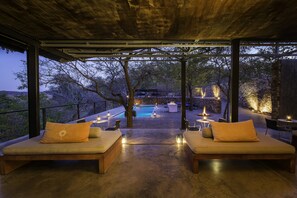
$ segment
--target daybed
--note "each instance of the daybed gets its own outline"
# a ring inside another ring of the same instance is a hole
[[[110,166],[113,161],[121,151],[121,143],[122,135],[118,129],[117,131],[102,131],[100,137],[96,138],[89,138],[89,141],[85,142],[77,143],[66,143],[44,144],[40,143],[40,139],[42,138],[42,135],[8,146],[3,149],[3,156],[0,157],[0,162],[1,174],[7,174],[17,168],[30,161],[35,160],[97,160],[99,167],[99,173],[105,173]]]
[[[290,168],[290,173],[295,173],[295,162],[296,158],[295,153],[295,148],[291,145],[282,142],[274,139],[268,136],[261,134],[257,134],[259,141],[251,142],[216,142],[211,138],[206,138],[202,137],[202,131],[196,132],[186,131],[183,135],[186,142],[185,149],[193,167],[193,172],[198,174],[198,166],[199,160],[216,159],[228,159],[251,160],[285,160],[289,162]]]

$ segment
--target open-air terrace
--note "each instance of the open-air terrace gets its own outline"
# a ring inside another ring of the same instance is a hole
[[[0,2],[0,90],[0,197],[190,197],[297,197],[296,151],[297,145],[296,127],[297,123],[297,59],[297,0],[170,0],[40,1],[15,1],[5,0]],[[6,88],[17,81],[22,93]],[[7,57],[19,58],[20,66]],[[108,101],[117,106],[109,108]],[[152,105],[144,109],[143,104]]]
[[[176,144],[176,136],[184,131],[180,129],[180,109],[174,113],[169,113],[166,105],[158,105],[157,117],[145,118],[134,117],[134,129],[125,128],[125,118],[112,117],[123,111],[122,106],[83,118],[87,121],[96,121],[99,115],[103,122],[95,125],[105,128],[114,124],[116,120],[121,119],[120,129],[127,139],[126,143],[122,145],[122,151],[119,156],[113,163],[108,172],[102,175],[97,175],[98,165],[93,161],[35,161],[5,176],[1,176],[1,197],[8,197],[55,197],[129,197],[237,197],[293,197],[297,196],[296,181],[296,175],[288,172],[286,164],[268,160],[202,160],[199,165],[199,175],[193,174],[182,144]],[[266,133],[265,115],[253,113],[249,110],[239,108],[239,120],[253,119],[258,133]],[[197,115],[202,112],[202,108],[187,112],[187,119],[192,123],[201,118]],[[279,132],[271,129],[269,135],[279,139]],[[221,114],[212,114],[209,119],[219,120]],[[289,133],[282,133],[281,137],[290,138]],[[107,112],[112,116],[107,118]]]

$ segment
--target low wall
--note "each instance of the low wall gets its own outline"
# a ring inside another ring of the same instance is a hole
[[[213,97],[207,97],[203,98],[199,97],[194,97],[193,106],[197,108],[203,108],[205,105],[207,112],[220,113],[221,113],[221,100],[219,100]],[[180,106],[181,102],[181,97],[144,97],[138,98],[139,97],[135,98],[135,105],[136,103],[141,104],[166,104],[172,101],[176,103]],[[189,98],[187,98],[187,107],[189,104]]]

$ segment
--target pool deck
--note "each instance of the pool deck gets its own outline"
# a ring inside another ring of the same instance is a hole
[[[171,197],[185,197],[189,198],[204,197],[208,198],[219,197],[248,197],[265,197],[269,198],[288,197],[297,197],[297,176],[288,172],[286,167],[276,161],[265,161],[259,160],[253,161],[219,160],[202,160],[199,166],[199,174],[193,174],[182,146],[175,143],[175,135],[182,132],[180,128],[180,112],[174,113],[169,113],[166,108],[160,107],[158,111],[158,118],[134,118],[134,129],[126,128],[124,118],[121,124],[121,130],[128,138],[128,143],[122,145],[122,152],[112,165],[106,174],[101,175],[97,174],[97,164],[92,161],[39,161],[33,162],[5,176],[0,176],[0,197],[6,198],[31,197],[37,198],[66,197]],[[264,116],[259,114],[246,113],[244,109],[240,109],[240,120],[253,118],[258,131],[263,133],[265,129]],[[187,118],[192,122],[199,118],[197,115],[201,110],[196,110],[192,112],[187,111]],[[110,118],[108,122],[97,124],[104,128],[115,123],[116,118]],[[119,108],[109,111],[112,115],[124,109]],[[86,118],[88,120],[94,120],[97,114]],[[221,116],[213,114],[211,118],[215,120]],[[274,132],[270,132],[271,136],[278,135]],[[107,112],[102,112],[101,117],[105,116]]]

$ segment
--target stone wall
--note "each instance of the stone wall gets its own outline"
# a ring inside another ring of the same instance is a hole
[[[272,112],[271,117],[275,119],[278,118],[284,118],[288,115],[291,115],[295,120],[297,117],[297,103],[295,102],[297,97],[297,85],[296,81],[297,77],[297,60],[280,60],[275,63],[272,67],[272,79],[271,88]]]
[[[195,97],[193,102],[193,106],[197,108],[203,108],[205,105],[207,112],[220,113],[221,113],[221,100],[219,100],[213,97],[207,97],[203,98],[199,97]],[[140,98],[135,98],[135,104],[166,104],[172,101],[176,103],[180,106],[181,104],[181,97],[142,97]],[[189,98],[187,98],[187,107],[189,103]]]
[[[221,113],[221,100],[219,100],[213,97],[207,97],[203,98],[198,97],[194,98],[194,106],[197,106],[199,108],[203,108],[205,105],[207,112],[220,113]]]
[[[271,93],[271,99],[272,107],[271,118],[276,119],[279,117],[280,99],[280,87],[281,69],[281,63],[279,60],[272,65],[272,72]]]

